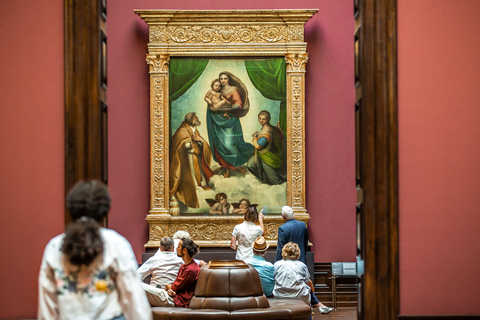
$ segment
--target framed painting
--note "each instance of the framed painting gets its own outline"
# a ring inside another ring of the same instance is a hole
[[[150,210],[146,218],[149,224],[149,240],[146,247],[157,247],[160,239],[179,230],[186,230],[202,246],[228,246],[234,226],[242,221],[245,204],[254,205],[265,214],[265,235],[270,245],[276,245],[278,226],[284,222],[280,215],[282,206],[292,206],[297,219],[308,223],[309,217],[305,205],[305,150],[304,146],[305,70],[308,57],[304,40],[304,24],[318,10],[177,11],[167,10],[134,10],[149,26],[148,61],[150,77],[151,161],[151,197]]]

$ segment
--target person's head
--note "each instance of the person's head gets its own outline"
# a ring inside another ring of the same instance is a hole
[[[270,112],[266,110],[262,110],[258,115],[258,120],[260,124],[261,125],[270,124],[271,117]]]
[[[176,232],[173,236],[174,241],[176,239],[178,239],[179,240],[183,238],[190,238],[190,234],[186,231],[180,230]]]
[[[282,209],[282,216],[284,220],[289,220],[294,218],[294,213],[291,207],[287,206],[283,206]]]
[[[228,72],[221,72],[219,75],[219,79],[222,86],[229,85],[233,85],[230,82],[231,80],[230,76]]]
[[[185,115],[185,122],[189,125],[193,127],[202,125],[201,124],[201,123],[198,117],[197,117],[195,112],[190,112]]]
[[[239,202],[239,208],[242,209],[248,209],[251,205],[250,201],[248,199],[244,198],[242,198]]]
[[[296,243],[292,242],[287,242],[289,243],[285,244],[282,250],[282,256],[283,260],[298,260],[301,252],[299,247]]]
[[[179,243],[177,250],[177,254],[178,256],[183,258],[186,254],[191,258],[197,253],[198,253],[198,245],[195,244],[192,239],[188,238],[182,238]]]
[[[211,86],[212,89],[217,92],[221,90],[221,84],[219,79],[216,79],[212,81]]]
[[[246,212],[244,216],[244,220],[247,221],[255,223],[258,221],[258,212],[256,208],[254,207],[249,207]]]
[[[264,256],[269,246],[266,242],[266,239],[262,236],[261,236],[257,238],[252,245],[254,255]]]
[[[160,240],[160,245],[161,251],[170,252],[172,252],[174,249],[174,241],[172,238],[168,237],[165,237]]]
[[[227,195],[224,193],[217,193],[215,196],[215,201],[222,204],[223,205],[225,205],[227,202]]]
[[[94,180],[79,181],[69,192],[67,196],[67,206],[73,221],[66,230],[61,249],[68,262],[74,265],[79,266],[83,265],[88,266],[99,256],[103,255],[104,248],[100,233],[100,227],[98,223],[102,221],[107,215],[110,208],[111,202],[110,194],[106,185],[100,181]]]
[[[83,217],[89,217],[98,222],[102,222],[107,216],[111,205],[111,197],[108,188],[103,182],[96,180],[86,180],[84,181],[80,181],[74,185],[67,195],[67,204],[72,220],[75,221]]]
[[[180,230],[173,235],[174,245],[174,251],[177,251],[179,244],[182,238],[190,238],[190,234],[186,231]]]
[[[89,217],[83,216],[72,223],[67,227],[61,249],[66,258],[72,265],[79,266],[83,265],[88,266],[99,256],[103,254],[104,249],[102,240],[100,234],[100,228],[97,222],[93,219]]]

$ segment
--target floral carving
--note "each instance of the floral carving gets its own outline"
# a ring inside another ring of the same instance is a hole
[[[151,225],[150,239],[154,241],[158,241],[162,239],[162,238],[166,236],[165,231],[163,227],[159,225]]]
[[[215,26],[181,26],[175,27],[155,26],[151,26],[149,34],[150,43],[212,43],[261,42],[273,43],[282,42],[302,42],[304,34],[303,26],[261,26],[257,25],[247,26],[217,25]]]
[[[276,240],[278,236],[278,229],[281,224],[279,223],[267,223],[263,226],[265,227],[265,231],[264,235],[267,240]]]
[[[165,42],[165,27],[163,26],[151,26],[149,30],[149,42],[152,43],[156,43]]]
[[[165,149],[165,131],[164,122],[165,124],[164,104],[167,103],[165,95],[165,88],[167,84],[165,71],[168,71],[169,55],[152,55],[147,57],[147,62],[150,67],[151,76],[150,80],[153,93],[151,103],[152,114],[151,118],[152,124],[152,138],[151,142],[152,154],[152,180],[153,188],[152,193],[153,197],[152,204],[152,208],[162,209],[166,208],[165,189]]]
[[[292,149],[291,155],[292,155],[292,172],[291,176],[292,180],[292,207],[303,207],[303,185],[302,181],[303,175],[303,146],[302,121],[303,117],[302,112],[303,108],[302,103],[303,76],[291,76],[292,86],[292,124],[291,122],[292,130],[292,139],[291,143]]]
[[[192,221],[188,223],[174,223],[170,222],[164,223],[150,223],[151,227],[150,238],[151,241],[158,241],[165,236],[173,236],[178,230],[187,231],[191,237],[197,241],[204,241],[217,240],[230,241],[232,232],[236,224],[231,222],[223,223],[218,222],[198,223]],[[278,222],[269,222],[265,223],[265,238],[268,240],[276,240],[278,235],[278,228],[283,222],[282,220]]]

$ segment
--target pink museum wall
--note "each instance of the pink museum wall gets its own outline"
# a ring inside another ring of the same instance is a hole
[[[480,314],[479,292],[480,276],[478,269],[480,262],[479,210],[480,206],[480,124],[480,91],[480,39],[478,35],[480,28],[480,2],[473,0],[432,0],[428,1],[400,0],[398,6],[399,175],[400,299],[401,314],[419,315],[436,314]]]
[[[108,3],[108,59],[109,151],[109,183],[112,190],[114,202],[109,225],[126,236],[132,244],[139,260],[147,239],[147,225],[145,217],[149,209],[149,81],[145,55],[147,51],[148,28],[144,22],[133,13],[133,9],[261,9],[318,8],[319,12],[306,25],[306,39],[310,56],[307,66],[306,137],[307,209],[311,217],[309,225],[310,239],[314,245],[315,262],[355,261],[355,213],[354,106],[353,63],[353,1],[320,0],[316,1],[275,1],[257,0],[220,2],[203,0],[170,2],[119,0]]]
[[[0,22],[0,104],[2,112],[0,118],[0,179],[1,183],[0,202],[1,213],[0,222],[0,318],[8,318],[17,317],[28,318],[36,317],[37,295],[37,278],[44,247],[50,238],[62,232],[64,228],[64,156],[63,53],[63,0],[37,0],[28,2],[28,6],[24,1],[0,1],[0,11],[2,15]]]

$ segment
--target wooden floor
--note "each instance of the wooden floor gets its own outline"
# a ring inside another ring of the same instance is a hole
[[[329,314],[325,315],[322,315],[318,309],[314,310],[315,314],[312,318],[314,319],[312,320],[328,320],[332,319],[349,320],[357,320],[357,309],[355,308],[341,308],[336,310],[332,310]]]

